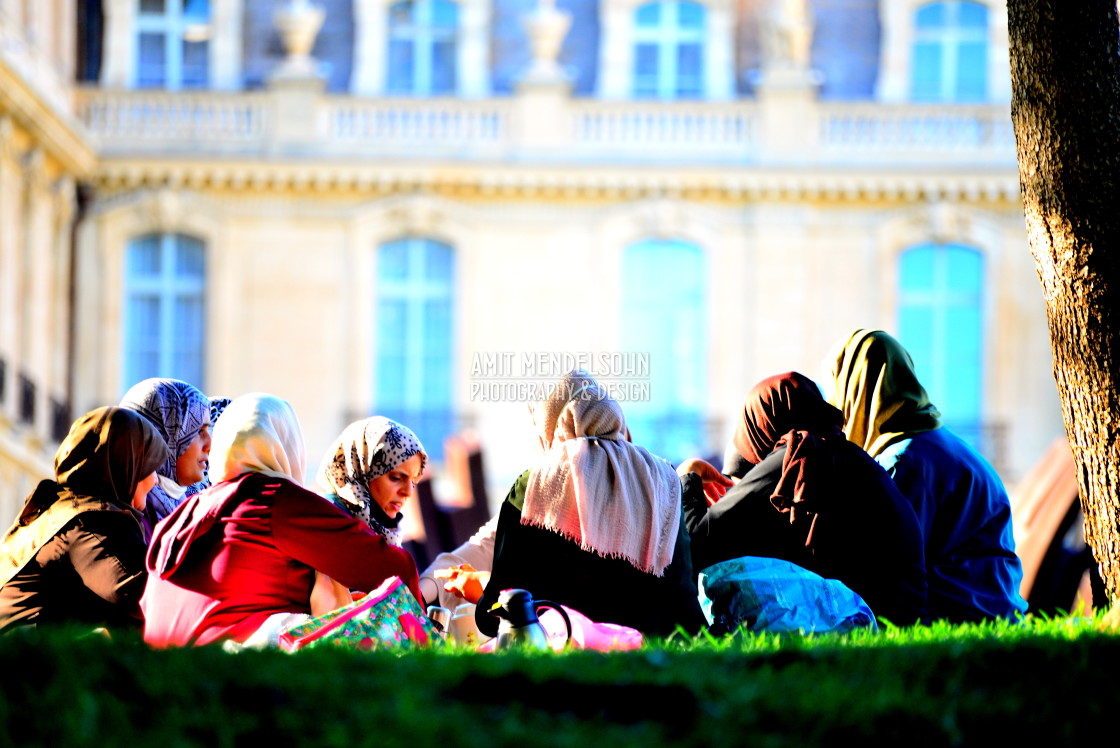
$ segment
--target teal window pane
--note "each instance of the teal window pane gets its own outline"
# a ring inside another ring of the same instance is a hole
[[[986,30],[988,22],[988,12],[986,6],[980,3],[972,2],[961,2],[959,5],[959,22],[962,27]]]
[[[983,256],[977,251],[968,248],[950,246],[945,249],[947,269],[947,286],[954,291],[974,294],[978,297],[982,290],[983,278]]]
[[[162,15],[166,10],[166,0],[140,0],[139,7],[140,14],[145,15]]]
[[[678,22],[681,28],[703,29],[705,21],[705,10],[704,6],[696,2],[692,2],[686,1],[677,3]]]
[[[706,328],[706,260],[699,248],[681,241],[646,241],[629,247],[623,254],[621,320],[621,347],[623,351],[642,353],[649,356],[650,401],[622,403],[635,441],[667,459],[676,460],[704,451],[703,405],[707,378],[707,349],[702,331]]]
[[[432,19],[431,24],[434,29],[439,29],[453,32],[457,29],[458,23],[458,7],[456,3],[443,0],[434,0],[432,3]]]
[[[943,27],[946,25],[947,17],[947,3],[932,3],[919,8],[916,14],[916,25],[920,29]]]
[[[456,77],[456,49],[454,41],[433,42],[432,51],[431,93],[435,95],[455,93],[457,84]]]
[[[659,25],[661,21],[661,10],[662,4],[658,2],[644,4],[638,8],[635,15],[635,21],[637,26],[646,27],[655,27]]]
[[[912,98],[916,101],[932,101],[941,99],[941,88],[942,48],[934,43],[920,42],[915,45],[912,61]]]
[[[902,253],[900,260],[900,281],[903,292],[924,291],[932,290],[934,283],[934,264],[937,257],[933,246],[924,246],[910,249]]]
[[[983,101],[987,95],[987,45],[981,42],[962,43],[959,49],[956,100],[964,102],[969,101]]]
[[[142,88],[161,87],[166,84],[166,36],[162,33],[140,33],[138,41],[139,62],[137,72],[137,85]]]
[[[453,400],[453,300],[454,254],[449,246],[430,239],[410,238],[383,244],[378,251],[378,315],[374,399],[377,412],[396,418],[415,430],[435,460],[442,454],[442,443],[455,427]]]
[[[209,46],[207,41],[192,41],[182,40],[182,88],[206,88],[208,84],[208,72]]]
[[[133,241],[128,252],[128,274],[134,278],[145,276],[159,275],[161,264],[161,256],[159,239],[158,235],[148,235]]]
[[[206,0],[185,0],[183,6],[183,15],[190,23],[204,23],[208,21],[210,17],[210,3]]]

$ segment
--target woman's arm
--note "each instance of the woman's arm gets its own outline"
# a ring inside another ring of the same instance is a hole
[[[136,520],[124,512],[87,512],[79,516],[78,523],[70,532],[69,557],[71,564],[87,588],[111,605],[117,606],[128,615],[138,619],[142,618],[139,602],[146,579],[144,561],[145,549]]]
[[[361,522],[345,513],[320,496],[285,481],[273,500],[271,528],[274,542],[281,551],[353,590],[371,591],[391,576],[399,576],[412,592],[421,602],[416,566],[412,556],[401,548],[389,545],[381,536],[375,534]]]

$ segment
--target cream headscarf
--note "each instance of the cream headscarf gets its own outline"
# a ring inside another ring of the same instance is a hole
[[[210,479],[216,484],[249,472],[259,473],[290,480],[302,486],[305,474],[305,451],[301,428],[292,406],[286,401],[272,395],[261,393],[251,393],[232,400],[225,409],[215,427],[210,455]]]
[[[670,464],[627,440],[625,420],[620,405],[584,370],[571,371],[532,412],[543,455],[541,463],[530,471],[521,522],[553,531],[602,556],[624,558],[638,570],[661,577],[673,558],[681,511],[679,479]]]
[[[897,340],[882,330],[857,329],[844,341],[836,347],[830,357],[834,404],[842,410],[845,422],[844,431],[848,440],[860,446],[874,458],[892,444],[917,434],[940,428],[940,414],[917,379],[913,362],[909,354]]]
[[[408,428],[384,416],[376,416],[351,423],[326,453],[320,466],[317,479],[320,484],[341,499],[347,511],[364,522],[394,545],[401,545],[399,528],[387,526],[376,516],[385,514],[379,510],[374,513],[370,508],[376,506],[369,492],[369,485],[371,481],[391,471],[416,455],[421,455],[421,473],[428,458],[418,437]]]

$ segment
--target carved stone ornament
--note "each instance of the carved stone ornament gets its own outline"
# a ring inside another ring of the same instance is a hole
[[[287,54],[286,58],[274,74],[274,77],[289,78],[317,78],[317,64],[311,53],[325,17],[325,12],[322,6],[313,3],[308,0],[287,0],[274,15],[274,24]]]

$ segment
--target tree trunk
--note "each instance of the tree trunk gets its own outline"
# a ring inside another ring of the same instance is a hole
[[[1120,131],[1120,58],[1118,54],[1118,22],[1115,0],[1008,0],[1013,120],[1028,238],[1044,294],[1054,362],[1054,373],[1077,471],[1087,540],[1093,550],[1112,603],[1120,599],[1120,295],[1120,248]]]

